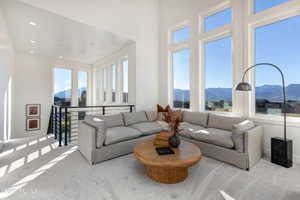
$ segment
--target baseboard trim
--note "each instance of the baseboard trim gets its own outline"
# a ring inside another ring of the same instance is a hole
[[[294,153],[293,158],[293,163],[298,164],[300,164],[300,155],[295,155]],[[271,149],[269,148],[265,148],[264,151],[265,156],[270,157],[271,157]]]

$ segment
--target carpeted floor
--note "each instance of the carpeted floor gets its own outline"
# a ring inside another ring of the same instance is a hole
[[[220,194],[220,189],[237,200],[277,200],[281,199],[290,200],[300,200],[300,166],[296,164],[293,168],[287,169],[272,164],[268,161],[262,159],[251,171],[245,171],[209,158],[202,159],[200,163],[190,169],[188,179],[181,183],[172,185],[159,184],[149,179],[144,173],[144,167],[131,155],[126,156],[104,162],[94,166],[90,166],[83,158],[77,150],[76,146],[63,147],[59,148],[52,138],[42,137],[33,139],[19,140],[5,146],[4,150],[0,155],[0,199],[23,200],[111,200],[207,200],[216,200],[223,199]]]

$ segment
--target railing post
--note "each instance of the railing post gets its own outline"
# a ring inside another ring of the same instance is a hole
[[[57,137],[57,108],[55,105],[54,112],[54,117],[53,115],[54,119],[54,136],[56,141]]]
[[[65,115],[64,113],[65,121],[65,128],[64,126],[65,130],[65,141],[64,142],[66,147],[68,144],[68,140],[67,142],[68,135],[67,137],[68,129],[68,123],[67,125],[68,121],[67,108],[66,106],[65,109]]]
[[[105,106],[103,106],[102,109],[102,115],[105,115]]]
[[[62,146],[62,107],[59,107],[59,146]]]
[[[133,105],[130,105],[130,112],[133,112]]]

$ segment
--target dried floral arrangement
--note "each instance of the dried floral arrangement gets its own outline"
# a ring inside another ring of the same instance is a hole
[[[181,115],[182,117],[182,113],[181,110],[176,110],[168,109],[168,111],[164,113],[163,114],[163,120],[169,124],[169,128],[171,133],[176,134],[180,131],[179,128],[180,122],[182,122]]]

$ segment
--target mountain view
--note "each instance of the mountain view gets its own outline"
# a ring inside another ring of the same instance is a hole
[[[257,99],[265,99],[274,102],[281,102],[283,98],[282,93],[282,87],[277,85],[264,85],[262,86],[256,87],[256,95]],[[231,101],[232,95],[232,89],[230,88],[209,88],[205,90],[206,99],[209,101],[218,101],[220,100]],[[286,91],[287,99],[290,100],[300,101],[300,84],[291,84],[286,87]],[[189,101],[190,95],[190,91],[188,90],[175,89],[174,92],[174,100],[177,101]]]
[[[282,87],[277,85],[264,85],[262,86],[256,87],[256,112],[264,114],[281,114],[283,106],[282,104],[283,98],[282,91]],[[232,88],[208,88],[205,90],[206,100],[206,104],[205,106],[206,110],[217,111],[231,111],[232,107]],[[287,112],[292,116],[299,116],[300,112],[300,84],[291,84],[286,87],[287,103]],[[174,107],[181,108],[189,108],[190,104],[190,91],[188,90],[174,89]]]

